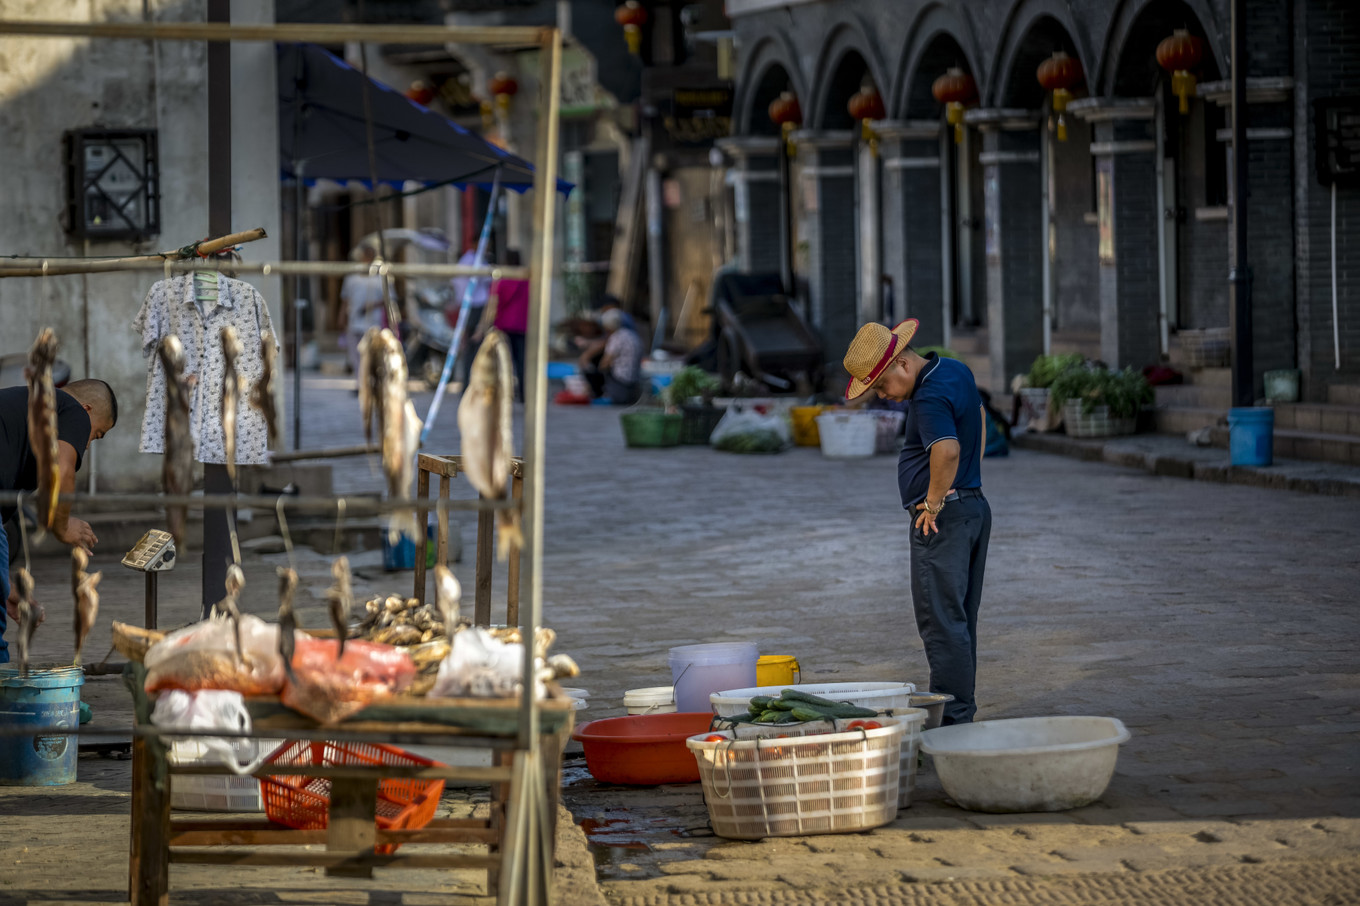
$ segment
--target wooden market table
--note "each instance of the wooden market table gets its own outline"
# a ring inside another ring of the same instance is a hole
[[[321,867],[334,876],[371,877],[373,867],[487,870],[489,894],[495,895],[504,847],[520,706],[518,699],[394,699],[371,705],[352,719],[326,727],[283,706],[275,696],[245,699],[254,726],[250,737],[401,745],[438,744],[492,752],[492,767],[420,767],[408,765],[262,766],[253,776],[303,775],[330,779],[328,827],[321,830],[296,830],[259,818],[171,817],[170,776],[233,773],[224,765],[173,765],[168,761],[166,737],[185,738],[185,730],[161,730],[150,724],[150,698],[141,690],[145,675],[143,665],[133,663],[126,674],[133,691],[137,723],[133,751],[129,900],[136,906],[167,906],[170,863],[189,864]],[[391,778],[439,779],[490,786],[491,809],[487,818],[437,819],[417,830],[378,830],[375,823],[378,781]],[[562,754],[572,728],[572,702],[552,683],[549,698],[540,703],[544,785],[551,816],[555,816]],[[403,843],[475,844],[487,847],[485,854],[460,853],[375,854],[374,846]],[[326,852],[268,852],[269,847],[325,844]],[[197,735],[222,735],[212,730]]]

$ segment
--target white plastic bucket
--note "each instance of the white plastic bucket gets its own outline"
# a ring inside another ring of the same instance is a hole
[[[839,459],[872,457],[875,453],[878,433],[877,420],[873,412],[830,412],[816,417],[820,439],[821,450],[824,457]]]
[[[624,704],[628,714],[632,715],[676,712],[674,686],[648,687],[625,691]]]
[[[670,649],[669,660],[674,683],[676,709],[680,712],[699,712],[710,711],[710,695],[718,691],[739,686],[754,686],[756,679],[756,668],[759,656],[756,644],[748,642],[716,643],[682,646]]]
[[[571,698],[573,706],[573,710],[580,711],[588,709],[588,700],[590,693],[586,690],[581,688],[567,687],[561,687],[563,692]]]

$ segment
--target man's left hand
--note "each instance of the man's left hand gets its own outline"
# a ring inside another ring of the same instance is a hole
[[[926,502],[917,504],[918,513],[915,520],[915,527],[921,530],[927,537],[932,531],[938,535],[939,529],[937,523],[939,512],[933,514],[928,511]]]
[[[93,546],[99,542],[90,525],[85,521],[75,517],[68,517],[64,534],[58,534],[59,540],[69,545],[83,548],[87,554],[93,554]]]

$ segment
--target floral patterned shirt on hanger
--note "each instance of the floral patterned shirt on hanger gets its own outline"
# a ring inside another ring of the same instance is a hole
[[[239,465],[267,463],[267,428],[262,414],[248,403],[249,394],[263,374],[261,331],[273,329],[265,300],[253,285],[217,274],[217,292],[196,291],[194,275],[184,274],[156,282],[150,289],[132,326],[142,335],[142,353],[148,361],[146,404],[139,450],[147,454],[164,452],[165,372],[156,350],[162,337],[176,334],[185,349],[186,376],[191,378],[191,426],[195,441],[195,457],[199,462],[222,464],[226,461],[221,413],[224,366],[220,336],[223,327],[233,326],[244,348],[236,367],[243,379],[237,418],[237,447],[235,460]]]

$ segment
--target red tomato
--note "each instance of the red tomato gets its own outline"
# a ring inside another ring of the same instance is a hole
[[[873,720],[863,721],[862,728],[866,730],[873,730],[882,728],[882,724]]]
[[[847,730],[861,729],[865,727],[865,721],[860,719],[856,719],[847,724],[845,728]]]
[[[728,741],[728,737],[717,734],[711,734],[703,738],[703,742],[723,742]]]

